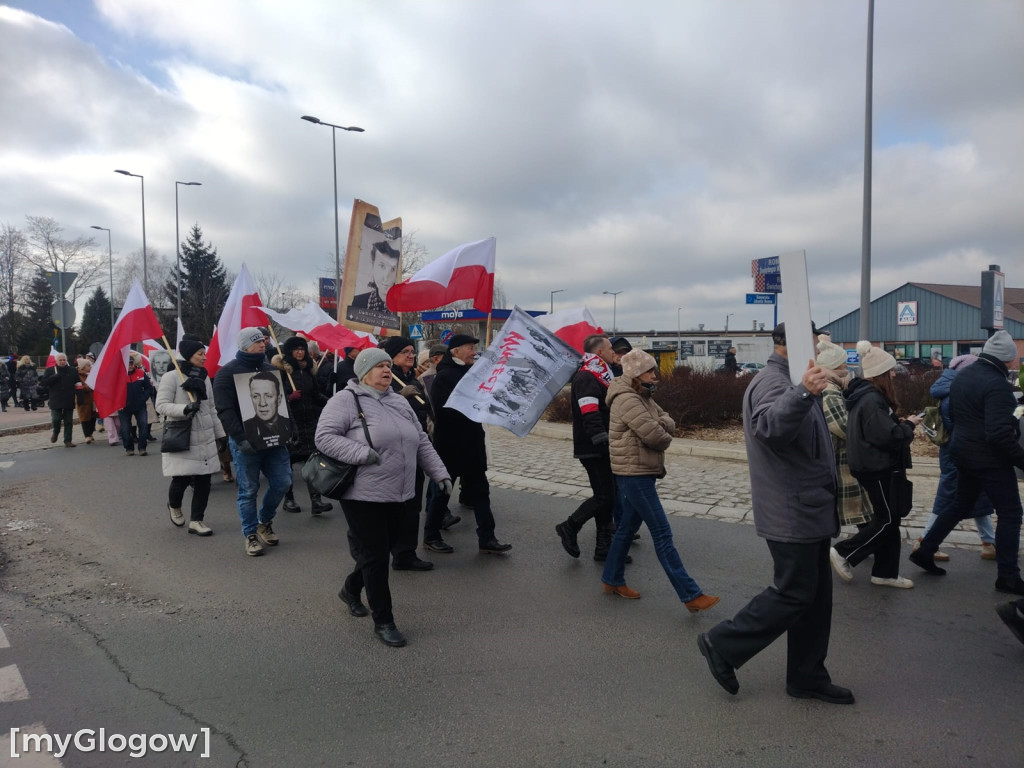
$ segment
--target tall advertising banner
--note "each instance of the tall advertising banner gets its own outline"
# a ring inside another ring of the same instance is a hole
[[[342,286],[342,294],[338,303],[338,319],[351,329],[380,334],[387,330],[399,331],[400,327],[399,314],[389,311],[386,302],[388,292],[401,276],[402,221],[400,217],[383,223],[377,207],[356,198],[353,207]]]
[[[809,360],[816,358],[816,345],[813,335],[805,250],[784,253],[778,257],[782,278],[787,289],[781,293],[783,316],[786,328],[786,343],[791,381],[795,385],[800,384]]]

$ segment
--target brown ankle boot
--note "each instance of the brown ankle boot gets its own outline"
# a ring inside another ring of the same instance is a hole
[[[619,586],[614,586],[606,584],[603,584],[603,593],[609,595],[616,595],[628,599],[638,599],[642,595],[637,591],[632,589],[625,585]]]
[[[684,604],[690,613],[696,613],[702,610],[706,610],[717,604],[721,599],[717,596],[711,596],[702,594]]]

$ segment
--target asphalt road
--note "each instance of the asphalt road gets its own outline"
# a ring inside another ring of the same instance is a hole
[[[188,535],[168,522],[158,455],[129,459],[118,449],[99,445],[0,455],[0,625],[11,646],[0,650],[0,668],[17,667],[28,697],[0,703],[0,738],[12,728],[41,722],[52,735],[88,729],[124,734],[190,734],[209,727],[211,757],[166,752],[132,760],[126,753],[68,752],[60,765],[379,766],[1018,766],[1024,764],[1024,729],[1015,706],[1024,700],[1024,650],[995,616],[994,567],[967,550],[954,550],[949,577],[935,578],[906,569],[918,587],[907,591],[871,587],[864,567],[850,586],[836,581],[830,668],[834,680],[853,689],[858,702],[850,708],[788,698],[784,693],[784,640],[739,670],[740,694],[730,697],[712,680],[696,647],[696,635],[737,610],[769,581],[771,559],[752,527],[692,518],[672,518],[677,544],[690,574],[723,602],[706,615],[690,616],[676,599],[646,537],[636,548],[627,579],[644,597],[634,602],[601,595],[599,565],[586,558],[593,532],[583,533],[584,559],[572,560],[561,549],[552,527],[574,507],[574,501],[502,489],[493,491],[499,537],[515,544],[510,557],[478,555],[471,523],[465,520],[445,536],[457,553],[431,556],[439,567],[427,574],[392,573],[396,619],[411,643],[404,649],[387,649],[373,638],[371,620],[351,618],[335,594],[349,565],[343,517],[337,509],[321,518],[280,513],[275,526],[283,544],[259,559],[244,556],[232,486],[216,478],[207,520],[216,533],[207,540]],[[3,754],[0,766],[25,764]]]

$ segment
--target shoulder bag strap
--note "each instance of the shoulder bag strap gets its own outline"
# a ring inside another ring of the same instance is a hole
[[[374,448],[370,436],[365,416],[361,407],[361,403],[357,394],[353,390],[352,393],[356,403],[359,417],[361,421],[365,437],[368,445],[371,449]]]

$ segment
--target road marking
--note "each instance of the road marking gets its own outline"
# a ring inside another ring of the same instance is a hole
[[[15,462],[13,461],[0,461],[0,470],[8,469],[13,466],[14,466]]]
[[[0,648],[9,648],[10,646],[9,642],[6,637],[5,633],[3,631],[1,626],[0,629]]]
[[[36,723],[18,729],[15,736],[18,758],[12,758],[11,732],[8,730],[0,735],[0,765],[18,766],[16,768],[59,768],[61,762],[51,754],[47,752],[22,751],[24,746],[23,735],[46,735],[47,731],[44,725],[40,723]]]
[[[12,664],[5,667],[0,667],[0,703],[22,700],[30,698],[17,666]]]

